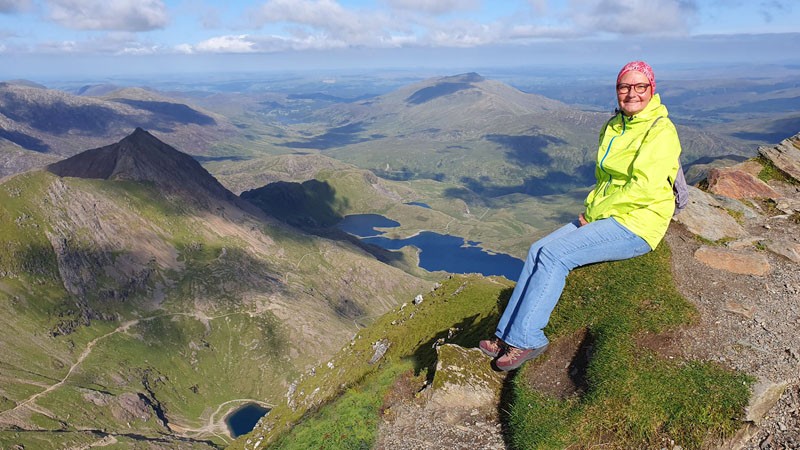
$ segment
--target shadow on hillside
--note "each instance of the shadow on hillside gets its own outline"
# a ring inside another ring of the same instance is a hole
[[[161,116],[158,122],[168,121],[181,124],[195,124],[203,126],[208,125],[216,125],[217,123],[215,119],[196,110],[184,104],[158,101],[151,101],[128,99],[115,99],[114,101],[132,106],[136,108],[154,113]]]
[[[347,242],[367,253],[382,263],[407,271],[412,264],[405,260],[405,256],[399,251],[387,250],[376,245],[363,242],[359,238],[337,228],[334,226],[325,228],[303,228],[303,231],[325,238],[342,242]]]
[[[12,131],[4,129],[0,129],[0,138],[2,138],[12,142],[26,149],[42,153],[47,153],[50,149],[49,145],[37,138],[18,131]]]
[[[284,143],[279,145],[290,148],[310,148],[322,150],[354,144],[371,140],[368,138],[358,137],[365,129],[362,123],[353,123],[339,127],[330,129],[325,133],[305,141],[297,141]]]
[[[267,261],[254,256],[248,251],[230,246],[212,245],[199,241],[176,246],[174,250],[182,267],[178,270],[158,264],[158,257],[146,249],[125,249],[96,240],[88,243],[72,235],[58,235],[51,245],[41,243],[6,247],[10,259],[0,261],[0,272],[22,277],[34,285],[58,287],[57,294],[36,300],[49,318],[47,333],[52,337],[69,335],[97,321],[117,323],[135,307],[151,308],[155,302],[194,302],[196,296],[214,298],[218,307],[228,306],[237,307],[253,293],[288,292],[278,270]]]
[[[348,200],[337,198],[335,188],[325,181],[311,179],[301,183],[280,181],[252,190],[243,192],[239,197],[276,219],[298,228],[307,233],[333,240],[349,243],[359,248],[385,264],[404,269],[407,264],[401,252],[387,250],[375,245],[363,242],[358,238],[335,227],[343,218],[342,212],[348,208]]]
[[[486,139],[491,142],[499,144],[506,149],[506,156],[510,161],[523,165],[533,165],[545,167],[550,166],[552,162],[552,157],[543,150],[552,144],[567,144],[564,140],[553,136],[543,135],[487,135]]]
[[[336,198],[336,189],[326,181],[311,179],[301,183],[281,181],[268,184],[259,188],[241,192],[240,197],[254,205],[271,216],[288,224],[305,229],[332,226],[342,220],[343,216],[341,212],[346,210],[348,206],[347,199]]]
[[[776,144],[794,135],[800,127],[800,117],[794,117],[774,121],[763,129],[761,132],[749,132],[745,131],[734,133],[731,136],[742,139],[765,142],[769,144]]]
[[[442,82],[435,85],[423,88],[415,92],[406,99],[406,103],[417,105],[425,103],[440,97],[446,96],[460,91],[472,88],[474,86],[469,82]]]
[[[18,122],[26,123],[35,129],[56,135],[63,135],[74,130],[84,132],[92,135],[108,133],[114,123],[119,122],[122,116],[111,108],[97,105],[80,105],[68,104],[62,101],[56,101],[50,104],[32,105],[28,100],[18,99],[15,95],[6,93],[3,100],[5,105],[2,111],[7,117]]]
[[[577,188],[584,187],[591,178],[586,177],[586,166],[581,166],[578,170],[579,174],[573,175],[559,171],[548,172],[544,177],[526,177],[521,184],[508,186],[500,186],[492,184],[492,179],[488,177],[475,178],[469,177],[464,177],[460,180],[464,188],[449,188],[444,190],[444,197],[462,199],[467,202],[474,202],[477,198],[496,198],[513,194],[523,194],[536,197],[558,194],[564,194]]]

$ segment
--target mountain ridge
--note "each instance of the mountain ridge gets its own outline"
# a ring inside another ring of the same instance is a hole
[[[113,98],[74,95],[69,93],[44,87],[19,84],[0,83],[0,124],[3,132],[0,136],[26,149],[67,157],[94,146],[99,146],[113,139],[121,139],[133,128],[140,127],[157,130],[161,138],[173,144],[200,154],[208,151],[213,143],[223,138],[238,135],[236,128],[223,116],[195,108],[175,100],[151,93],[150,97],[144,96],[139,90],[133,89],[115,91],[118,95]],[[126,92],[134,94],[134,98],[125,98]]]

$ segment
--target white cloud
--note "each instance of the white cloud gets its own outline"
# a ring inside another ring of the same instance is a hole
[[[65,27],[82,30],[109,30],[132,31],[146,31],[163,28],[168,24],[169,20],[165,5],[162,0],[49,0],[49,18]]]
[[[0,0],[0,13],[6,14],[19,12],[27,10],[31,5],[31,0]]]
[[[401,10],[416,11],[431,14],[443,14],[460,11],[471,10],[478,8],[481,3],[477,0],[385,0],[386,4],[395,9]]]
[[[194,49],[191,44],[187,44],[183,43],[185,44],[181,44],[174,46],[174,51],[178,53],[187,54],[192,54],[194,53]]]
[[[625,35],[685,35],[694,24],[697,13],[697,7],[693,0],[664,0],[657,3],[647,0],[571,0],[569,4],[570,11],[568,14],[578,31],[595,32],[602,32]]]
[[[46,41],[38,43],[33,50],[34,53],[67,53],[101,55],[144,55],[164,53],[166,49],[160,45],[138,40],[136,34],[132,32],[112,32],[94,36],[90,39],[80,40]]]
[[[355,46],[370,46],[389,37],[387,30],[392,22],[387,16],[379,12],[347,10],[335,1],[331,0],[269,0],[253,13],[251,19],[255,26],[274,25],[282,25],[287,26],[291,40],[306,41],[312,35],[317,39],[329,39]]]
[[[198,52],[209,53],[252,53],[256,52],[255,43],[246,35],[239,35],[237,36],[230,35],[215,37],[201,42],[194,46],[194,50]]]
[[[297,32],[294,36],[288,37],[279,36],[233,35],[219,36],[201,42],[193,46],[186,44],[179,45],[175,50],[184,53],[265,53],[295,50],[326,50],[344,48],[348,46],[347,42],[325,38],[311,34],[304,34]]]

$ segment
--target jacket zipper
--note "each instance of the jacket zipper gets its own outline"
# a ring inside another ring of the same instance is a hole
[[[626,130],[625,116],[621,114],[622,120],[622,131],[619,135],[612,137],[608,145],[605,153],[600,162],[600,170],[608,175],[608,180],[605,187],[603,191],[603,195],[607,195],[607,190],[610,185],[612,180],[612,176],[604,169],[604,162],[610,151],[612,145],[616,137],[623,136]]]

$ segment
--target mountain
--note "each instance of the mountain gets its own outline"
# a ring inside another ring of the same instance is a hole
[[[362,327],[396,305],[429,289],[430,282],[382,263],[354,244],[308,235],[271,218],[226,190],[191,158],[140,129],[115,144],[96,148],[50,165],[47,170],[36,170],[8,177],[0,183],[0,325],[6,332],[0,336],[0,447],[48,448],[117,444],[123,448],[162,446],[169,448],[219,448],[227,442],[224,420],[228,412],[247,402],[279,404],[292,379],[328,357]]]
[[[189,198],[201,199],[210,198],[237,203],[238,198],[224,187],[193,158],[164,143],[141,128],[136,128],[134,132],[117,143],[103,147],[85,151],[79,154],[49,165],[47,170],[61,177],[69,177],[111,180],[124,180],[153,183],[164,193],[182,192]]]
[[[130,89],[113,91],[104,97],[79,96],[38,86],[7,82],[0,84],[0,137],[27,150],[64,157],[73,155],[87,148],[99,146],[110,141],[120,139],[137,127],[154,130],[160,138],[180,148],[189,149],[196,154],[206,154],[217,141],[237,135],[236,128],[223,116],[199,109],[151,91]]]
[[[461,198],[476,195],[485,199],[497,198],[512,194],[523,194],[537,196],[567,193],[592,182],[598,132],[611,114],[580,110],[539,95],[526,93],[501,82],[488,79],[475,72],[460,75],[428,79],[375,98],[325,108],[315,114],[315,121],[307,131],[310,137],[280,144],[292,149],[317,149],[329,156],[369,170],[387,179],[404,180],[428,179],[456,184],[450,195]],[[684,152],[684,165],[690,167],[695,159],[752,153],[752,148],[742,149],[740,143],[687,126],[679,126]],[[319,132],[319,124],[328,124],[323,132]]]

